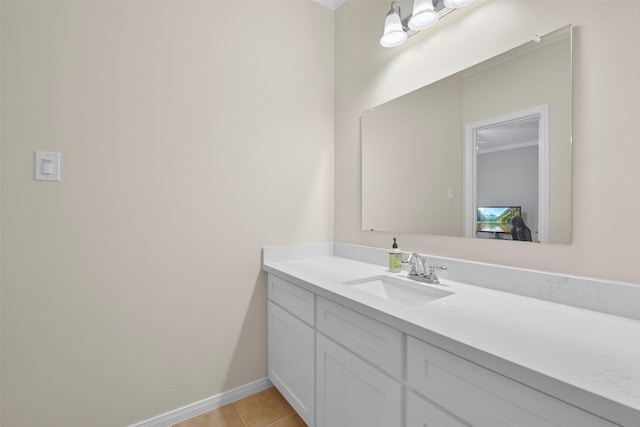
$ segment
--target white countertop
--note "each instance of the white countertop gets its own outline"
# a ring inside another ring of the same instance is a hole
[[[383,321],[403,331],[443,348],[553,396],[625,426],[640,426],[640,321],[442,279],[440,285],[423,285],[451,291],[452,295],[417,306],[402,305],[348,286],[344,282],[379,275],[386,275],[406,278],[407,272],[395,274],[381,266],[334,256],[320,256],[311,258],[287,261],[265,262],[264,269],[328,298]]]

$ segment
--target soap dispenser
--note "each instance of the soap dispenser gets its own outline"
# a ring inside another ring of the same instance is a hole
[[[389,252],[389,268],[390,272],[397,273],[401,272],[401,267],[402,257],[401,252],[398,248],[397,242],[395,236],[393,239],[393,243],[391,252]]]

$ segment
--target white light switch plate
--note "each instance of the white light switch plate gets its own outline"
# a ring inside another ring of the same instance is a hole
[[[43,181],[61,181],[61,170],[60,161],[61,157],[60,153],[37,151],[35,153],[35,179]]]

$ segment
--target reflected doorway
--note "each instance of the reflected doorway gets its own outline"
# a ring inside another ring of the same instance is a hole
[[[477,231],[477,208],[495,206],[520,208],[522,218],[531,231],[533,242],[548,242],[549,205],[548,106],[543,105],[465,125],[466,166],[465,171],[465,236],[480,238],[498,238],[510,240],[512,236],[507,232],[489,232]]]

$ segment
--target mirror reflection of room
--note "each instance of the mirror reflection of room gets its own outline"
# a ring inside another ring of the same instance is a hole
[[[534,39],[511,50],[364,112],[361,117],[362,157],[362,230],[369,230],[509,240],[520,240],[509,231],[500,233],[478,232],[476,228],[477,207],[486,206],[521,206],[521,219],[531,235],[531,242],[571,244],[571,194],[572,28],[566,27]],[[402,201],[402,209],[387,210],[390,194]]]

